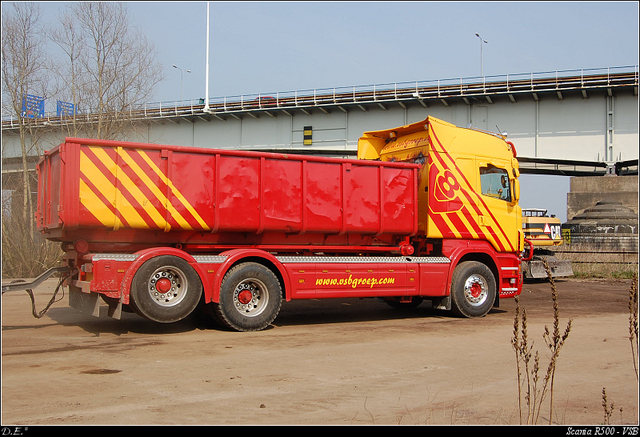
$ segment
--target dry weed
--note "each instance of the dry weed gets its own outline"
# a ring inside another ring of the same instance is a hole
[[[631,345],[632,359],[637,381],[638,379],[638,277],[637,272],[634,272],[633,278],[631,283],[629,295],[629,302],[628,306],[629,310],[629,338]]]
[[[516,305],[513,336],[511,342],[516,354],[516,362],[518,381],[518,402],[521,425],[523,421],[522,388],[525,384],[524,398],[527,408],[526,424],[536,424],[546,395],[549,394],[549,424],[552,424],[553,410],[553,390],[557,360],[561,349],[569,335],[571,328],[572,320],[569,321],[563,334],[560,333],[559,322],[559,308],[557,298],[557,290],[549,267],[545,260],[544,264],[551,287],[553,304],[553,328],[551,332],[546,325],[543,336],[547,346],[551,352],[551,357],[545,374],[541,382],[539,377],[540,363],[539,351],[535,351],[533,364],[531,360],[533,349],[533,344],[529,345],[527,329],[526,310],[520,307],[519,298],[516,298]],[[521,378],[523,372],[526,379]]]
[[[603,424],[609,425],[610,423],[610,418],[613,412],[614,404],[615,403],[608,404],[608,402],[605,388],[603,386],[602,393],[602,404],[604,411],[604,419]]]

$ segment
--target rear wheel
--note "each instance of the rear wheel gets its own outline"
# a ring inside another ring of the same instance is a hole
[[[216,308],[216,316],[223,324],[237,331],[256,331],[264,329],[274,321],[281,307],[282,297],[282,290],[279,280],[271,270],[261,264],[250,262],[237,265],[228,271],[223,280],[220,291],[219,303]]]
[[[162,323],[172,323],[183,319],[192,313],[198,304],[203,291],[203,287],[199,277],[195,270],[184,259],[174,256],[166,255],[153,258],[145,262],[138,270],[133,279],[130,298],[130,304],[136,313],[151,320]]]
[[[496,296],[496,281],[492,272],[485,264],[474,261],[467,261],[461,263],[455,268],[452,279],[451,292],[452,304],[452,311],[457,315],[470,318],[475,317],[481,317],[487,314],[493,306]]]

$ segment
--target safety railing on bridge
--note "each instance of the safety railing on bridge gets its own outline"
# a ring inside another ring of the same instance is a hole
[[[248,111],[283,110],[308,107],[380,103],[421,99],[440,99],[498,94],[510,94],[592,88],[606,88],[638,85],[638,65],[592,69],[563,70],[533,73],[524,73],[479,77],[458,78],[368,85],[361,85],[267,93],[259,93],[210,98],[208,104],[210,113],[221,115]],[[148,103],[135,108],[131,108],[126,115],[130,119],[148,119],[197,115],[204,115],[205,102],[203,98],[183,101]],[[63,117],[50,113],[45,113],[44,117],[38,118],[35,123],[45,125],[67,124],[72,117]],[[89,110],[75,116],[76,122],[97,122],[98,115]],[[2,116],[2,129],[12,129],[18,126],[18,118]]]

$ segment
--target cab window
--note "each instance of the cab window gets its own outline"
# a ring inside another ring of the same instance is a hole
[[[489,165],[485,167],[480,167],[480,173],[481,191],[483,195],[509,202],[511,201],[511,196],[510,183],[507,171],[504,169],[496,167],[492,165]]]

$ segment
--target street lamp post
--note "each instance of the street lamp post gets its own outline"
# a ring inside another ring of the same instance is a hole
[[[483,70],[483,51],[482,53],[483,48],[483,44],[489,43],[481,37],[477,32],[475,35],[476,36],[480,39],[481,57],[481,77],[484,77]]]
[[[183,73],[184,73],[183,69],[174,64],[173,67],[174,68],[179,69],[181,73],[181,102],[183,99]],[[188,73],[191,73],[191,71],[189,70],[184,70]]]

